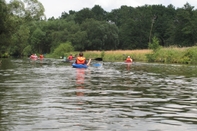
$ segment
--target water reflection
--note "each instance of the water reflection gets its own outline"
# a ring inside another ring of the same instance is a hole
[[[197,74],[197,68],[194,66],[190,66],[141,63],[134,62],[129,68],[123,63],[117,63],[105,62],[102,68],[89,67],[88,69],[76,69],[71,67],[70,63],[66,64],[56,60],[50,60],[50,63],[43,63],[41,67],[39,63],[32,64],[26,59],[10,59],[2,63],[0,67],[0,130],[5,131],[13,130],[16,131],[43,131],[48,130],[52,131],[67,130],[107,130],[111,131],[115,130],[152,131],[172,131],[176,130],[183,131],[195,131],[197,128]]]
[[[125,63],[127,71],[128,69],[129,71],[132,63]]]
[[[77,96],[84,96],[84,90],[83,92],[84,86],[85,73],[85,69],[81,68],[82,69],[76,69],[76,79],[77,91],[76,95],[77,93]]]

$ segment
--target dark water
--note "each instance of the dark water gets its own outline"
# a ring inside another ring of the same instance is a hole
[[[59,60],[51,59],[46,60],[42,63],[30,62],[26,59],[3,59],[0,68],[0,131],[80,131],[84,130],[95,131],[180,131],[197,131],[197,66],[191,66],[166,64],[134,63],[128,67],[123,63],[114,63],[104,62],[104,65],[100,67],[90,67],[87,69],[73,69],[69,63],[64,63]]]

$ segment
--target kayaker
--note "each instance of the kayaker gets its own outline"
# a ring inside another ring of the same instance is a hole
[[[32,59],[37,60],[37,55],[35,54],[33,54],[29,57]]]
[[[130,57],[129,55],[125,61],[126,62],[132,62],[133,61]]]
[[[41,53],[39,57],[41,58],[39,59],[41,59],[45,58],[44,57],[43,53],[42,55]]]
[[[81,52],[80,52],[78,57],[76,59],[75,63],[78,64],[87,64],[87,61],[85,57],[83,57],[83,53]]]
[[[70,54],[70,57],[69,55],[68,60],[70,60],[70,62],[73,58],[72,54]]]

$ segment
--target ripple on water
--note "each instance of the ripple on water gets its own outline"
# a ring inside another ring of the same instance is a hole
[[[193,75],[190,78],[191,71],[195,72],[195,67],[189,67],[188,73],[181,71],[177,73],[176,72],[185,68],[181,66],[160,64],[138,63],[137,62],[131,65],[130,69],[126,68],[121,62],[116,63],[104,62],[103,66],[99,68],[95,67],[90,67],[84,70],[78,70],[70,66],[70,64],[63,63],[59,60],[51,59],[49,63],[30,63],[24,60],[11,60],[14,66],[10,69],[0,70],[0,97],[1,99],[0,104],[1,124],[0,129],[20,131],[34,130],[39,131],[50,130],[54,131],[65,130],[115,130],[152,131],[150,130],[167,131],[172,131],[176,130],[183,131],[189,130],[196,131],[197,98],[196,100],[197,92],[197,77]]]

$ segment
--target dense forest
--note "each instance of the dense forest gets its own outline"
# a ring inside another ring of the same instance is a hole
[[[138,7],[122,6],[118,9],[115,9],[110,12],[105,11],[100,5],[96,5],[90,9],[91,8],[84,8],[79,11],[70,10],[69,12],[63,12],[59,18],[54,18],[54,17],[46,19],[44,12],[45,10],[43,5],[37,0],[12,0],[8,3],[4,0],[0,0],[0,56],[13,55],[21,56],[28,55],[32,53],[53,53],[58,47],[64,43],[69,43],[75,51],[94,50],[120,50],[148,49],[148,43],[151,43],[153,37],[157,37],[159,40],[159,44],[164,47],[172,46],[185,47],[197,45],[197,10],[187,2],[182,8],[176,8],[172,5],[165,6],[161,5],[146,5]]]

